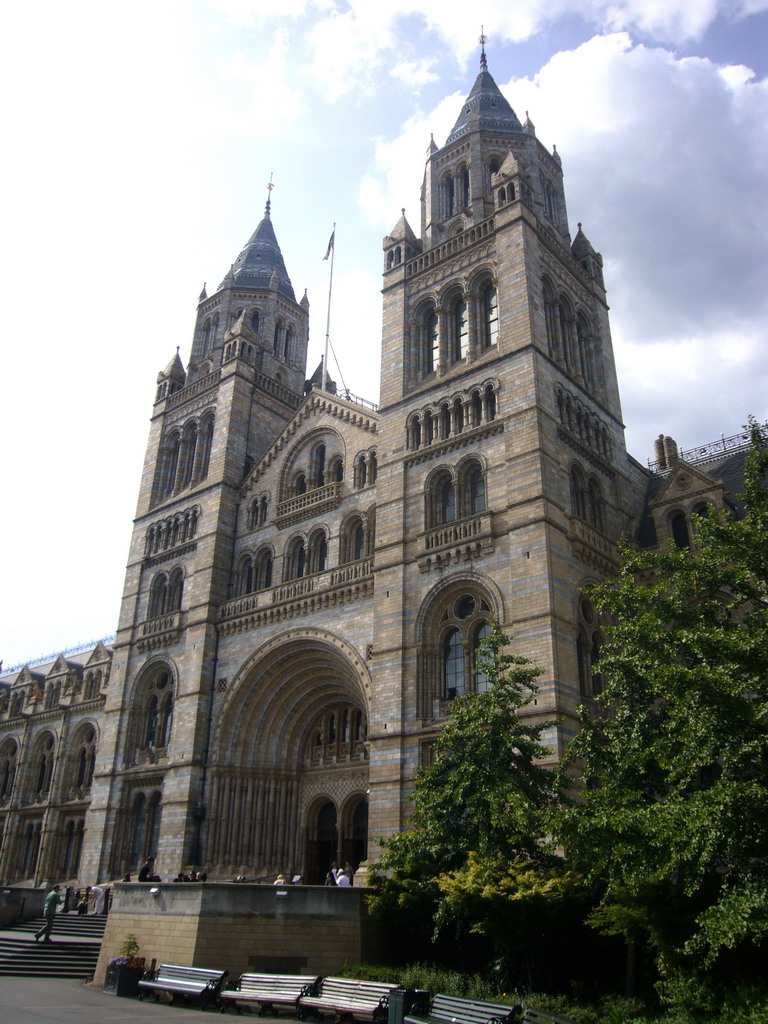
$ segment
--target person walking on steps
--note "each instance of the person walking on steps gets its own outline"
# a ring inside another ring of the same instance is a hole
[[[60,886],[55,884],[45,898],[43,913],[45,919],[45,923],[41,929],[34,935],[36,943],[42,937],[44,942],[51,942],[50,936],[53,926],[56,914],[56,910],[62,898],[60,894]]]

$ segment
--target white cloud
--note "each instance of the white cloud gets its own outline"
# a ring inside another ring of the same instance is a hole
[[[324,84],[329,98],[336,101],[365,86],[373,72],[381,67],[412,64],[414,60],[402,54],[411,46],[418,47],[418,26],[437,37],[462,65],[476,51],[481,20],[491,48],[498,41],[521,42],[563,17],[578,18],[598,30],[612,32],[626,30],[656,37],[672,45],[698,40],[719,17],[734,21],[768,9],[768,0],[523,0],[511,7],[507,0],[486,0],[474,29],[468,28],[466,4],[458,0],[391,0],[385,5],[363,0],[349,0],[344,4],[330,0],[286,0],[278,14],[268,0],[208,0],[212,10],[240,25],[285,21],[296,23],[311,16],[315,20],[309,36],[313,50],[312,71],[318,82]]]
[[[389,73],[392,77],[397,79],[403,84],[415,89],[438,79],[438,75],[433,71],[434,61],[429,59],[418,61],[400,61],[391,68]]]

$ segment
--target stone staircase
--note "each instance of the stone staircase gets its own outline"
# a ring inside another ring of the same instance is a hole
[[[35,942],[34,935],[44,924],[44,917],[26,920],[0,931],[0,976],[91,978],[95,970],[107,918],[103,915],[83,915],[58,913],[49,943]]]

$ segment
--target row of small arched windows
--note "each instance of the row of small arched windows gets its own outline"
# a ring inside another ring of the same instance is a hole
[[[103,673],[100,668],[84,672],[82,679],[77,675],[70,674],[64,679],[60,678],[52,679],[44,683],[40,680],[27,687],[18,687],[11,692],[7,689],[0,690],[0,715],[8,711],[9,718],[15,718],[23,713],[25,705],[35,705],[42,701],[43,709],[48,710],[54,708],[60,703],[62,693],[69,698],[68,704],[90,700],[99,696],[102,687]]]
[[[151,525],[147,531],[145,545],[145,555],[148,556],[186,542],[195,537],[200,514],[200,509],[197,505]]]
[[[588,409],[574,396],[557,384],[555,392],[560,425],[577,438],[585,445],[597,454],[606,459],[610,458],[611,452],[610,434],[607,427],[603,421]]]
[[[308,537],[298,536],[291,538],[284,548],[282,582],[287,582],[328,569],[329,537],[325,529],[320,527],[312,531]],[[233,596],[242,596],[273,586],[274,553],[272,548],[266,546],[253,553],[244,554],[238,562],[233,585]],[[369,557],[373,553],[374,533],[374,517],[355,513],[344,522],[339,535],[339,553],[338,564],[343,565]]]
[[[13,798],[22,804],[37,803],[47,798],[52,789],[54,769],[56,765],[56,742],[52,733],[46,732],[35,741],[26,766],[21,763],[19,745],[15,739],[9,738],[0,749],[0,806],[7,805]],[[69,753],[58,769],[66,775],[60,787],[68,799],[81,795],[91,787],[95,767],[96,749],[96,730],[91,724],[85,724],[75,734],[69,746]],[[22,784],[22,792],[16,792],[17,780]]]
[[[437,407],[431,407],[411,415],[407,424],[407,446],[409,450],[415,450],[495,420],[497,412],[496,393],[493,384],[488,384],[481,388],[476,388],[465,394],[442,402]]]

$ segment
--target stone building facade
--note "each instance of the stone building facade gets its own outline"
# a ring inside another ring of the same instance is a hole
[[[201,294],[188,364],[176,355],[159,376],[115,644],[0,676],[0,878],[7,882],[53,878],[89,881],[120,878],[153,853],[164,878],[193,863],[214,878],[270,878],[282,871],[319,883],[332,860],[359,864],[372,854],[376,838],[404,827],[416,772],[457,696],[487,685],[475,665],[475,647],[496,619],[542,671],[537,698],[525,713],[559,720],[546,737],[554,761],[577,727],[576,708],[601,687],[592,666],[602,643],[600,624],[580,590],[616,570],[622,535],[650,546],[684,538],[681,524],[700,502],[727,503],[734,483],[711,459],[707,468],[681,462],[669,439],[661,439],[659,464],[646,470],[626,453],[601,259],[580,228],[571,238],[559,156],[539,143],[531,120],[520,121],[490,75],[483,53],[479,75],[445,144],[428,148],[418,235],[402,216],[384,243],[380,407],[340,394],[320,376],[306,383],[309,302],[296,300],[269,210],[213,295]]]

